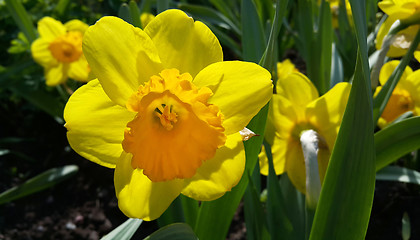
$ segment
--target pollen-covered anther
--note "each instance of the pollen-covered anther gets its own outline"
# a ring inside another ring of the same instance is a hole
[[[168,131],[173,129],[173,123],[174,125],[177,121],[177,115],[176,113],[171,111],[171,107],[167,106],[167,105],[163,107],[162,104],[160,107],[156,108],[155,115],[159,118],[162,125]]]
[[[225,144],[226,138],[223,125],[223,116],[218,107],[207,102],[213,92],[208,88],[204,87],[200,88],[194,85],[191,74],[186,73],[180,74],[177,69],[165,69],[157,76],[152,76],[149,81],[143,84],[127,101],[127,109],[137,113],[134,119],[128,123],[122,144],[125,151],[133,155],[131,165],[134,168],[142,169],[144,174],[151,180],[155,182],[189,178],[193,177],[203,162],[212,158],[218,148]]]

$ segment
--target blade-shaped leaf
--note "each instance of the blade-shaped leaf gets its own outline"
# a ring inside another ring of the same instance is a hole
[[[379,131],[375,135],[376,159],[376,170],[380,170],[391,163],[395,161],[399,158],[410,152],[420,148],[420,117],[417,116],[403,120],[397,123],[389,125],[389,126]]]
[[[257,12],[256,6],[252,0],[242,0],[241,8],[241,12],[242,18],[241,17],[242,27],[242,42],[243,60],[249,61],[257,63],[261,58],[264,52],[265,48],[265,37],[263,27]]]
[[[336,239],[364,239],[366,234],[373,200],[375,177],[375,155],[373,130],[372,105],[366,38],[366,19],[363,1],[350,0],[353,14],[358,42],[358,55],[353,83],[348,102],[342,122],[335,144],[324,181],[319,202],[317,207],[310,237],[311,240]],[[351,231],[348,230],[351,225]]]
[[[109,233],[100,239],[103,240],[127,240],[131,239],[131,238],[140,226],[143,221],[144,220],[139,219],[129,218],[129,219]]]
[[[72,176],[77,173],[78,169],[77,165],[68,165],[62,167],[50,169],[28,180],[22,184],[18,186],[12,188],[0,194],[0,205],[11,201],[28,195],[45,189],[53,186]]]
[[[153,233],[149,236],[144,239],[145,240],[169,240],[167,239],[176,240],[198,240],[197,236],[194,233],[190,226],[184,223],[175,223],[162,228]]]
[[[388,166],[384,168],[377,172],[376,177],[377,180],[392,181],[410,183],[420,185],[420,173],[417,171],[402,167],[394,166]]]

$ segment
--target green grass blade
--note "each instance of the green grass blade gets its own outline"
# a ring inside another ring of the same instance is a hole
[[[311,56],[315,59],[312,59],[312,67],[318,68],[316,82],[314,78],[313,80],[321,96],[329,90],[331,78],[331,65],[333,36],[332,17],[330,6],[328,2],[322,0],[318,27],[317,40],[315,40],[319,43],[315,46],[321,46],[311,48],[317,52]]]
[[[242,33],[241,32],[238,26],[234,24],[231,20],[217,11],[208,7],[198,5],[188,4],[178,4],[177,6],[178,8],[191,14],[194,18],[195,19],[202,20],[217,26],[232,30],[235,34],[239,35]]]
[[[60,0],[56,6],[55,10],[59,16],[64,16],[65,13],[66,15],[70,2],[70,0]]]
[[[184,213],[182,203],[179,195],[171,204],[166,210],[157,220],[159,226],[162,227],[175,223],[180,222],[185,222]]]
[[[284,207],[286,214],[292,225],[293,231],[290,237],[291,240],[298,240],[305,239],[305,196],[301,193],[294,187],[286,173],[281,175],[280,182],[280,187],[282,191],[283,196],[288,196],[284,198]]]
[[[319,202],[317,207],[310,237],[311,240],[338,239],[349,240],[365,238],[373,200],[375,177],[375,155],[372,112],[372,101],[369,74],[368,56],[367,54],[365,9],[362,1],[350,0],[352,8],[358,45],[358,54],[354,78],[347,106],[343,118],[340,130],[337,137],[324,181]],[[352,230],[348,231],[350,225]]]
[[[399,158],[410,152],[420,148],[420,117],[412,117],[391,125],[379,131],[375,135],[376,159],[376,170],[380,170],[391,163],[395,161]]]
[[[192,199],[184,195],[180,195],[181,202],[183,209],[184,216],[185,218],[185,222],[191,226],[195,226],[198,212],[198,205],[199,207],[198,201],[197,201],[194,199]]]
[[[310,238],[311,240],[334,239],[364,239],[367,229],[373,198],[375,178],[375,158],[373,132],[372,117],[372,111],[369,99],[371,93],[366,91],[365,83],[368,79],[363,78],[361,66],[360,58],[356,65],[356,73],[348,102],[341,126],[330,161],[324,181],[319,202],[317,208]],[[349,226],[351,226],[352,231],[349,231]]]
[[[263,27],[255,5],[252,0],[241,0],[241,11],[242,19],[241,17],[242,29],[242,44],[243,60],[249,61],[257,63],[261,58],[263,54],[266,47],[266,42]]]
[[[171,0],[157,0],[157,12],[160,13],[168,9],[169,9],[170,1]]]
[[[264,209],[261,204],[259,192],[256,187],[253,180],[255,177],[259,178],[260,176],[258,165],[254,169],[253,177],[248,176],[250,180],[247,188],[244,195],[244,209],[245,221],[247,232],[247,239],[252,240],[261,240],[266,239],[269,237],[267,229],[266,221],[264,211]]]
[[[406,67],[410,61],[413,57],[413,54],[417,47],[420,41],[420,29],[416,35],[407,52],[402,59],[388,80],[377,95],[374,100],[373,110],[374,118],[374,123],[378,123],[377,122],[386,106],[387,103],[392,94],[393,90],[394,90]]]
[[[210,0],[210,1],[217,10],[223,15],[227,17],[237,26],[241,25],[240,24],[240,22],[234,12],[231,6],[229,6],[227,2],[223,0]]]
[[[122,240],[127,240],[131,239],[131,238],[140,226],[143,221],[144,220],[139,219],[129,218],[129,219],[109,233],[101,238],[101,240],[117,240],[115,239]]]
[[[417,171],[406,168],[395,166],[388,166],[384,168],[377,172],[376,177],[377,180],[392,181],[408,183],[412,183],[415,184],[420,185],[420,173]]]
[[[141,22],[140,19],[140,11],[138,7],[136,2],[132,0],[129,3],[129,8],[133,26],[137,27],[142,28]]]
[[[269,173],[267,179],[267,220],[268,228],[270,235],[271,239],[290,239],[292,234],[293,229],[292,225],[290,221],[287,217],[285,209],[285,205],[283,196],[276,173],[274,169],[273,161],[271,153],[271,147],[267,144],[263,144],[266,150],[269,166]]]
[[[30,17],[23,6],[21,2],[21,0],[5,0],[6,4],[7,7],[14,20],[20,29],[25,35],[27,39],[31,42],[33,42],[37,37],[36,30],[32,22]]]
[[[132,24],[133,20],[131,16],[130,9],[129,5],[125,3],[122,3],[118,11],[118,16],[128,23]]]
[[[77,173],[78,169],[77,165],[69,165],[61,167],[50,169],[28,180],[24,183],[20,185],[7,190],[0,194],[0,205],[14,200],[31,194],[51,187],[67,179]]]
[[[175,223],[162,228],[153,233],[149,236],[144,239],[145,240],[169,240],[167,239],[174,240],[198,240],[198,239],[189,225],[182,223]]]

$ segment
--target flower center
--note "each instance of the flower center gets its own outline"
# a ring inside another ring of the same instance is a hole
[[[396,87],[390,98],[382,114],[382,118],[383,118],[388,122],[390,122],[394,120],[402,114],[406,112],[414,109],[414,104],[412,99],[408,91]]]
[[[193,177],[203,162],[213,157],[217,149],[224,145],[226,138],[222,124],[223,116],[218,107],[207,102],[213,91],[206,87],[199,88],[193,84],[191,75],[187,73],[182,74],[176,69],[165,69],[157,76],[152,76],[150,80],[139,87],[137,91],[129,99],[126,105],[127,109],[137,113],[134,119],[127,124],[122,144],[125,151],[133,155],[131,163],[132,167],[142,169],[144,173],[150,180],[156,182]]]
[[[49,49],[54,58],[61,62],[70,63],[78,60],[82,54],[82,33],[78,31],[70,31],[63,35],[58,37],[51,42],[49,46]]]

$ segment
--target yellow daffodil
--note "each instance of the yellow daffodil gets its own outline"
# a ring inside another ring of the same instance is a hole
[[[333,28],[338,28],[338,24],[339,8],[340,0],[329,0],[332,16],[332,22]],[[352,14],[350,2],[347,0],[345,0],[346,10],[348,18],[350,23],[352,23]]]
[[[388,33],[392,25],[398,20],[404,20],[416,14],[420,14],[420,1],[416,0],[384,0],[378,3],[379,8],[386,13],[388,17],[381,26],[378,32],[376,40],[376,48],[381,49],[383,41],[385,37]],[[419,25],[411,25],[411,26],[399,32],[392,43],[389,50],[387,54],[388,57],[399,57],[404,55],[409,47],[419,29]]]
[[[96,78],[77,90],[70,98],[64,112],[69,143],[76,152],[90,160],[104,166],[115,167],[114,181],[120,209],[129,217],[151,220],[158,218],[180,193],[201,201],[215,200],[237,184],[243,173],[245,162],[244,149],[240,132],[269,100],[272,94],[271,74],[257,64],[237,61],[223,61],[223,52],[218,40],[208,27],[199,21],[195,21],[180,10],[168,10],[156,16],[142,31],[116,17],[104,17],[86,31],[83,41],[83,51]]]
[[[295,66],[289,59],[286,59],[282,62],[278,62],[277,65],[277,78],[279,79],[281,78],[285,78],[289,75],[294,72],[298,72],[298,70]]]
[[[388,101],[388,102],[378,122],[378,126],[382,128],[384,127],[397,118],[402,114],[408,111],[412,111],[414,115],[418,115],[420,111],[420,70],[414,71],[409,67],[407,66],[405,70]],[[385,63],[381,70],[379,80],[382,86],[384,85],[395,69],[398,65],[400,61],[396,60]],[[375,94],[378,94],[382,87],[377,87]]]
[[[153,14],[149,13],[145,13],[147,12],[143,13],[142,13],[140,17],[141,22],[142,26],[142,28],[145,28],[149,22],[155,18],[155,16]]]
[[[87,82],[90,70],[82,51],[82,41],[83,35],[88,27],[88,25],[78,20],[72,20],[64,24],[50,17],[43,17],[38,23],[38,30],[40,37],[33,42],[31,46],[31,50],[34,60],[44,68],[46,83],[49,86],[54,86],[64,83],[69,78],[71,78],[78,81]]]
[[[270,105],[266,134],[266,139],[271,146],[274,167],[277,174],[287,173],[291,181],[298,190],[305,194],[305,181],[306,177],[304,157],[300,141],[300,135],[307,130],[314,130],[318,134],[320,139],[318,157],[319,174],[322,182],[324,176],[339,128],[346,105],[351,86],[349,83],[340,83],[336,85],[329,91],[320,98],[318,91],[312,83],[304,74],[294,72],[283,78],[279,78],[276,87],[277,94],[274,94]],[[260,160],[260,168],[261,174],[268,175],[268,163],[266,158],[262,157]]]

